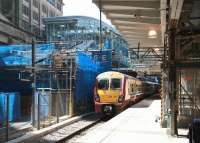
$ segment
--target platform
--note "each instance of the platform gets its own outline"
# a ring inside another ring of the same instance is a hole
[[[183,138],[173,137],[167,134],[167,130],[165,128],[161,128],[158,120],[156,123],[156,119],[160,116],[161,100],[145,99],[139,103],[129,108],[120,114],[110,120],[101,126],[89,132],[89,133],[82,137],[77,140],[76,143],[131,143],[184,143],[188,143],[188,139],[187,138]]]

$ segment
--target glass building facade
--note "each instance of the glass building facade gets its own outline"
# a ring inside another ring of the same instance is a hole
[[[102,43],[100,44],[100,21],[94,18],[83,16],[70,16],[66,17],[60,17],[46,18],[45,17],[44,22],[46,29],[46,33],[47,41],[59,43],[64,43],[69,49],[71,48],[75,48],[81,50],[99,50],[101,44],[102,46],[102,50],[112,50],[113,56],[112,55],[113,66],[116,67],[127,67],[128,65],[128,45],[127,43],[122,37],[114,28],[103,22],[102,23]]]

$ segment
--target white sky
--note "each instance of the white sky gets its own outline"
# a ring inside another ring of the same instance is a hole
[[[98,7],[93,3],[92,4],[92,0],[63,0],[64,4],[65,4],[63,10],[63,15],[66,16],[88,16],[93,17],[97,19],[100,19],[100,16]],[[103,13],[102,15],[102,21],[106,22],[107,24],[111,25],[111,24],[110,20],[106,19],[105,15]]]

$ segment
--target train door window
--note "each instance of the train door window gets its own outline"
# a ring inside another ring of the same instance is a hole
[[[133,90],[135,95],[135,92],[136,94],[137,88],[136,83],[134,83],[133,87],[134,85],[134,90]]]
[[[141,95],[142,92],[142,86],[140,82],[138,85],[138,90]]]
[[[135,83],[135,87],[136,91],[135,89],[135,94],[138,95],[140,91],[138,90],[140,90],[139,87],[138,82]]]
[[[98,82],[98,89],[107,90],[109,89],[109,79],[100,79]]]
[[[120,89],[121,85],[121,80],[117,78],[113,78],[112,77],[111,82],[110,88],[115,90],[116,89]]]
[[[134,84],[133,83],[131,85],[132,91],[131,91],[133,95],[134,91]]]

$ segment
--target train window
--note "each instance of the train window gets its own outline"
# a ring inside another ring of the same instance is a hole
[[[132,84],[131,88],[132,86],[132,93],[134,93],[134,84]]]
[[[107,79],[102,79],[98,81],[98,89],[100,89],[107,90],[109,87],[109,80]]]
[[[110,88],[113,89],[120,89],[120,86],[121,80],[116,78],[112,78],[114,79],[111,79],[111,83]]]

